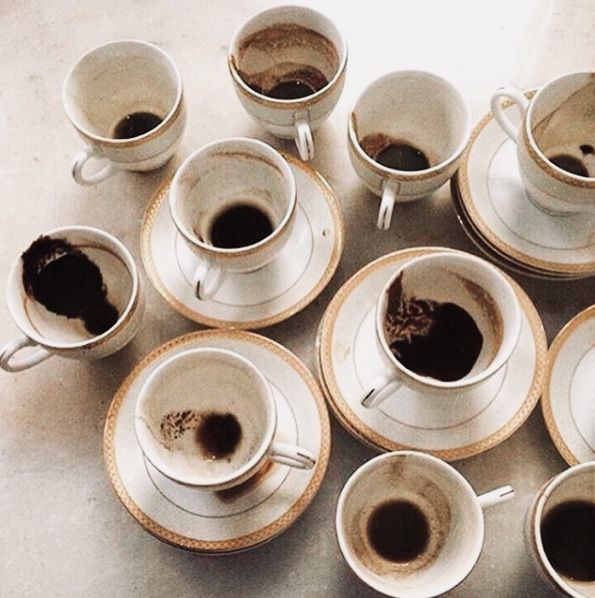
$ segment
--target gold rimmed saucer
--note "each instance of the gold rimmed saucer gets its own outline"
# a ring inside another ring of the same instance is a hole
[[[399,251],[382,257],[364,267],[345,283],[330,303],[320,324],[317,341],[319,375],[331,409],[349,432],[377,450],[388,451],[408,448],[428,452],[447,460],[455,460],[478,454],[499,444],[521,426],[536,405],[542,389],[547,351],[546,337],[541,320],[531,301],[521,288],[511,280],[523,312],[520,340],[507,365],[467,401],[464,396],[457,400],[459,408],[451,401],[418,393],[410,389],[399,390],[397,396],[386,401],[378,408],[368,410],[359,403],[372,379],[385,367],[374,341],[374,316],[376,300],[383,286],[398,266],[417,256],[447,249],[427,247]]]
[[[297,189],[297,201],[296,219],[290,238],[278,256],[269,264],[257,271],[246,273],[229,273],[211,300],[198,300],[193,293],[192,275],[198,264],[198,259],[183,242],[170,216],[167,199],[170,182],[166,182],[156,191],[146,210],[141,229],[141,252],[144,265],[150,280],[161,295],[175,310],[194,321],[211,327],[245,329],[259,329],[284,321],[310,304],[328,284],[338,265],[343,247],[343,222],[338,200],[330,186],[316,170],[288,154],[283,154],[295,177]]]
[[[104,456],[109,480],[117,496],[134,519],[147,531],[159,539],[178,547],[207,554],[230,553],[252,548],[270,540],[287,529],[307,508],[319,489],[325,474],[330,452],[330,425],[324,398],[314,377],[297,357],[277,343],[256,334],[240,331],[213,330],[193,333],[176,338],[155,349],[138,364],[119,388],[108,411],[104,434]],[[178,485],[167,478],[147,462],[137,442],[134,430],[134,406],[141,386],[154,369],[173,354],[189,349],[206,346],[231,350],[247,358],[261,370],[271,385],[277,406],[278,420],[276,439],[300,445],[316,456],[316,466],[309,470],[301,470],[278,464],[265,465],[255,476],[239,487],[217,493],[200,491]]]

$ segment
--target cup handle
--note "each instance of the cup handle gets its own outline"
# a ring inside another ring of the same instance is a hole
[[[117,171],[113,164],[109,163],[92,175],[85,177],[83,173],[84,166],[91,158],[99,159],[103,158],[93,146],[87,146],[75,156],[72,168],[72,175],[75,181],[81,185],[86,186],[90,186],[98,183],[114,175]]]
[[[478,496],[479,504],[482,509],[507,501],[514,497],[514,489],[509,485],[505,485]]]
[[[314,149],[314,144],[312,132],[309,123],[304,119],[300,119],[295,121],[295,141],[301,161],[302,160],[306,162],[313,160],[315,154]]]
[[[37,343],[28,337],[24,336],[6,343],[0,350],[0,367],[6,371],[11,372],[18,372],[32,367],[51,357],[52,353],[43,348],[40,348],[31,354],[20,358],[12,359],[18,351],[24,348],[38,346]]]
[[[195,295],[199,300],[207,300],[212,298],[220,287],[223,282],[225,273],[220,268],[208,263],[201,263],[197,268],[193,277],[193,284]]]
[[[316,459],[311,452],[298,446],[279,442],[274,442],[271,446],[269,454],[271,460],[289,466],[301,469],[311,469],[316,463]]]
[[[505,114],[501,103],[501,99],[508,99],[514,102],[517,106],[521,115],[521,119],[524,119],[529,103],[529,101],[521,90],[507,85],[496,90],[491,100],[491,110],[495,119],[510,139],[516,143],[519,135],[519,128],[516,127]]]
[[[394,379],[394,376],[388,373],[382,373],[374,379],[371,386],[366,395],[361,399],[361,405],[367,408],[375,408],[396,392],[402,385],[402,381]]]
[[[398,187],[392,183],[388,182],[384,185],[381,203],[378,214],[377,227],[382,230],[387,230],[390,228],[396,195]]]

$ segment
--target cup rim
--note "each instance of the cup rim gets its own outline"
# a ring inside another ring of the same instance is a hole
[[[96,143],[100,143],[116,147],[125,147],[157,136],[168,126],[172,119],[179,111],[183,95],[183,83],[180,71],[170,55],[157,45],[148,41],[129,38],[113,40],[97,45],[80,56],[70,67],[62,85],[62,102],[67,115],[72,124],[80,134]],[[144,46],[161,55],[168,63],[174,72],[176,81],[176,97],[169,111],[157,126],[143,134],[132,138],[120,139],[99,135],[90,131],[76,118],[71,109],[71,97],[68,88],[75,70],[81,62],[96,52],[110,46],[125,45],[131,45]]]
[[[522,327],[522,320],[521,309],[515,292],[510,283],[500,270],[485,260],[471,254],[451,252],[440,252],[431,254],[419,256],[405,262],[393,273],[382,289],[376,302],[375,325],[377,338],[385,355],[398,370],[403,375],[419,384],[436,389],[458,389],[463,390],[480,383],[490,377],[506,364],[518,344]],[[381,305],[388,290],[396,278],[408,267],[419,262],[435,260],[437,258],[446,258],[461,261],[472,261],[479,266],[491,270],[492,274],[499,278],[510,295],[511,300],[510,305],[514,306],[513,313],[509,316],[512,333],[510,336],[509,349],[491,361],[486,368],[474,376],[452,381],[444,381],[427,376],[423,376],[407,368],[397,360],[391,351],[382,332],[383,316]]]
[[[95,227],[80,225],[69,225],[60,227],[41,233],[41,236],[47,236],[52,237],[67,233],[86,232],[99,237],[109,247],[115,247],[118,253],[117,258],[123,261],[131,276],[132,286],[129,299],[124,309],[113,326],[104,332],[83,341],[69,342],[54,341],[37,333],[34,328],[23,324],[20,316],[15,309],[11,291],[19,293],[23,290],[22,277],[16,276],[21,268],[22,251],[14,261],[9,273],[6,291],[7,302],[12,318],[23,334],[41,346],[51,350],[68,351],[94,347],[101,344],[118,333],[129,318],[138,301],[140,290],[140,275],[133,257],[129,250],[117,237],[106,231]]]
[[[286,229],[294,216],[297,206],[297,189],[294,175],[284,157],[273,147],[261,141],[246,137],[228,137],[208,143],[191,153],[178,168],[172,180],[168,195],[169,211],[176,228],[187,242],[216,257],[239,257],[250,254],[269,244],[279,237]],[[223,248],[208,244],[201,240],[185,225],[179,212],[178,204],[183,200],[179,187],[184,171],[194,162],[205,154],[209,153],[213,148],[229,146],[239,144],[257,149],[260,154],[267,154],[281,170],[284,180],[288,182],[290,198],[287,210],[280,222],[270,235],[253,244],[237,248]]]
[[[541,536],[541,525],[543,518],[543,511],[546,503],[554,490],[562,484],[569,478],[573,477],[584,470],[592,470],[595,474],[595,461],[589,461],[573,465],[550,479],[541,489],[535,500],[532,510],[531,523],[531,537],[541,566],[548,577],[564,591],[574,598],[583,598],[583,594],[574,589],[554,568],[550,563],[545,553]]]
[[[341,32],[331,19],[319,11],[306,6],[294,5],[283,5],[262,10],[252,15],[237,28],[231,39],[228,49],[228,63],[231,75],[234,80],[247,95],[256,97],[259,101],[269,103],[273,106],[286,107],[306,105],[328,93],[330,89],[334,88],[344,72],[347,64],[347,45],[344,37]],[[272,98],[264,94],[257,92],[247,85],[238,72],[235,51],[239,44],[243,31],[250,23],[266,14],[276,13],[288,9],[296,9],[313,15],[324,20],[333,27],[340,41],[340,46],[337,50],[339,54],[339,61],[336,72],[326,85],[314,93],[302,98],[292,99],[284,99]]]
[[[448,80],[432,72],[412,69],[404,69],[390,72],[370,82],[359,95],[353,104],[348,116],[348,137],[351,145],[359,158],[371,167],[390,178],[390,176],[413,180],[423,178],[443,170],[458,160],[461,156],[469,143],[472,130],[471,115],[468,104],[458,89]],[[389,168],[379,163],[368,155],[361,146],[353,125],[353,119],[357,105],[366,93],[368,93],[371,87],[379,83],[392,78],[397,75],[419,75],[428,76],[451,88],[459,97],[465,112],[466,119],[465,130],[461,142],[450,156],[435,165],[428,168],[414,171],[409,171]]]
[[[560,177],[564,177],[571,184],[595,188],[595,176],[590,177],[586,177],[564,170],[553,163],[543,152],[537,143],[533,135],[531,125],[532,114],[535,105],[543,93],[564,79],[568,79],[582,75],[588,75],[593,76],[595,73],[588,71],[573,71],[564,74],[551,80],[541,87],[534,95],[530,101],[527,109],[523,124],[526,137],[531,148],[546,167],[550,169]]]
[[[477,542],[469,563],[468,569],[463,573],[455,584],[447,588],[443,588],[427,597],[441,595],[459,585],[471,572],[479,559],[483,546],[485,535],[485,523],[482,509],[480,505],[478,496],[467,479],[450,464],[431,454],[412,450],[399,450],[378,455],[369,460],[352,472],[342,488],[337,502],[335,520],[335,532],[341,553],[351,569],[363,582],[379,592],[386,593],[387,588],[378,584],[363,573],[366,569],[350,554],[349,545],[343,523],[343,519],[347,497],[353,488],[371,471],[382,465],[386,461],[407,457],[436,466],[460,486],[471,499],[472,508],[477,516],[478,526]],[[396,598],[402,595],[398,590],[388,595]]]
[[[214,347],[200,347],[182,351],[167,358],[153,370],[142,386],[136,399],[134,415],[134,426],[137,442],[143,454],[156,469],[172,481],[189,487],[210,490],[215,490],[233,486],[235,482],[241,483],[265,458],[273,441],[277,423],[277,413],[271,387],[264,375],[252,362],[243,356],[233,351]],[[152,446],[144,440],[145,435],[141,427],[143,408],[155,384],[175,363],[181,360],[191,360],[201,355],[206,356],[215,356],[221,359],[238,364],[252,373],[260,387],[267,411],[267,423],[259,446],[252,456],[239,468],[231,473],[211,481],[199,481],[191,476],[181,475],[166,463],[162,462]]]

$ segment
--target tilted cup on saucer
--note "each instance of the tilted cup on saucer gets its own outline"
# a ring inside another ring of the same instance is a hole
[[[174,154],[181,140],[186,122],[181,75],[173,60],[159,47],[149,42],[134,40],[118,40],[97,47],[80,58],[69,71],[63,87],[63,104],[69,119],[87,145],[74,159],[72,173],[76,182],[82,185],[94,185],[121,171],[149,171],[164,165]],[[104,165],[93,174],[85,173],[87,163],[96,161]]]
[[[295,140],[300,158],[307,161],[314,159],[314,142],[312,132],[330,115],[338,100],[344,85],[347,54],[345,41],[336,27],[326,16],[310,8],[295,6],[280,6],[258,13],[245,22],[234,35],[229,47],[228,64],[236,92],[243,106],[251,116],[275,136]]]
[[[537,568],[544,578],[556,589],[573,598],[595,598],[595,460],[575,465],[555,476],[543,485],[535,497],[528,511],[526,523],[526,541]]]
[[[296,186],[293,174],[285,159],[275,150],[263,142],[246,138],[228,138],[206,145],[189,156],[180,166],[173,179],[169,194],[170,213],[176,227],[189,248],[200,259],[192,278],[197,299],[210,299],[221,285],[227,272],[245,272],[256,271],[274,259],[289,238],[295,220],[296,204]]]
[[[13,318],[23,335],[0,348],[0,368],[12,372],[28,369],[54,355],[77,359],[95,359],[104,357],[117,351],[130,342],[139,329],[144,311],[144,301],[138,269],[130,252],[116,237],[102,230],[86,226],[65,226],[40,235],[14,263],[10,272],[6,290],[8,307]],[[19,351],[37,348],[18,356]]]
[[[595,72],[577,72],[563,75],[547,83],[529,100],[521,90],[507,86],[497,89],[491,101],[492,111],[496,120],[507,135],[516,143],[520,174],[529,197],[538,208],[556,214],[595,213],[595,116],[592,109],[595,104]],[[511,100],[519,109],[521,116],[520,126],[513,124],[502,108],[501,99]]]
[[[515,292],[503,274],[486,261],[468,254],[436,253],[412,259],[396,270],[386,284],[378,297],[375,318],[376,342],[385,365],[384,371],[374,380],[361,401],[365,407],[375,407],[388,398],[398,401],[398,391],[402,384],[419,391],[442,396],[460,396],[477,388],[500,370],[511,356],[518,342],[521,329],[521,309]]]
[[[351,162],[357,174],[371,191],[382,198],[377,221],[378,228],[386,230],[390,227],[395,202],[405,202],[425,197],[443,185],[457,170],[463,152],[469,141],[471,130],[470,112],[461,95],[453,85],[437,75],[421,71],[397,71],[384,76],[370,84],[359,97],[348,118],[348,146]]]
[[[480,555],[484,539],[484,520],[482,509],[505,501],[515,496],[511,486],[503,486],[478,497],[464,477],[451,466],[436,457],[415,451],[398,451],[374,457],[354,472],[341,491],[336,511],[336,531],[340,549],[348,565],[364,583],[388,596],[403,598],[428,598],[441,595],[459,584],[472,570]]]
[[[154,370],[141,388],[135,407],[135,430],[140,447],[151,464],[163,474],[174,481],[200,490],[219,491],[239,485],[255,474],[267,460],[302,469],[311,469],[317,460],[307,449],[274,440],[277,423],[276,404],[269,384],[260,370],[244,357],[229,350],[214,348],[189,349],[170,357]]]

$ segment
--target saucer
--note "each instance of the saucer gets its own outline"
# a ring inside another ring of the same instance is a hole
[[[288,154],[283,154],[295,176],[298,198],[295,223],[290,237],[278,256],[269,264],[257,271],[246,273],[227,273],[222,285],[211,300],[199,300],[195,297],[191,281],[200,259],[189,249],[176,229],[170,216],[167,198],[170,181],[165,182],[156,192],[148,205],[141,228],[141,252],[146,271],[156,289],[173,308],[186,317],[209,327],[251,329],[263,328],[285,320],[310,304],[324,289],[336,270],[343,249],[343,222],[338,202],[331,188],[317,171]]]
[[[478,124],[473,131],[470,143],[464,154],[455,182],[463,206],[468,219],[485,242],[510,261],[546,275],[584,277],[595,274],[595,215],[583,214],[559,215],[548,213],[536,207],[525,191],[519,173],[516,145],[504,132],[489,113]],[[513,103],[504,104],[507,115],[514,122],[519,123],[519,114]],[[533,92],[527,92],[527,97],[532,97]]]
[[[328,414],[323,396],[313,376],[298,358],[277,343],[256,334],[230,330],[212,330],[188,334],[172,340],[154,350],[137,365],[118,390],[108,412],[104,434],[104,456],[109,480],[122,504],[144,529],[159,539],[178,547],[209,554],[234,552],[254,547],[271,539],[287,529],[309,505],[318,491],[326,471],[330,450],[330,431]],[[188,349],[207,346],[232,350],[252,361],[270,381],[277,407],[278,421],[275,440],[299,445],[313,453],[318,459],[312,470],[302,470],[269,462],[252,478],[240,486],[220,492],[206,492],[179,485],[163,475],[144,458],[134,432],[134,408],[141,386],[156,367],[172,355]]]
[[[570,465],[595,460],[595,404],[594,400],[595,378],[595,304],[573,317],[557,335],[549,349],[546,376],[542,401],[542,410],[547,428],[554,443],[561,455]]]
[[[318,368],[328,402],[340,422],[356,437],[378,450],[392,451],[407,448],[428,452],[446,460],[455,460],[475,455],[495,446],[510,436],[528,417],[538,400],[542,389],[547,351],[545,332],[537,311],[528,297],[516,283],[509,279],[517,294],[523,312],[521,336],[508,364],[478,388],[448,399],[402,387],[394,398],[390,398],[377,408],[367,409],[359,403],[374,378],[386,367],[375,343],[375,310],[377,297],[390,276],[407,260],[438,251],[453,251],[444,248],[428,247],[404,250],[384,256],[366,266],[345,283],[330,303],[320,324],[317,340]]]

